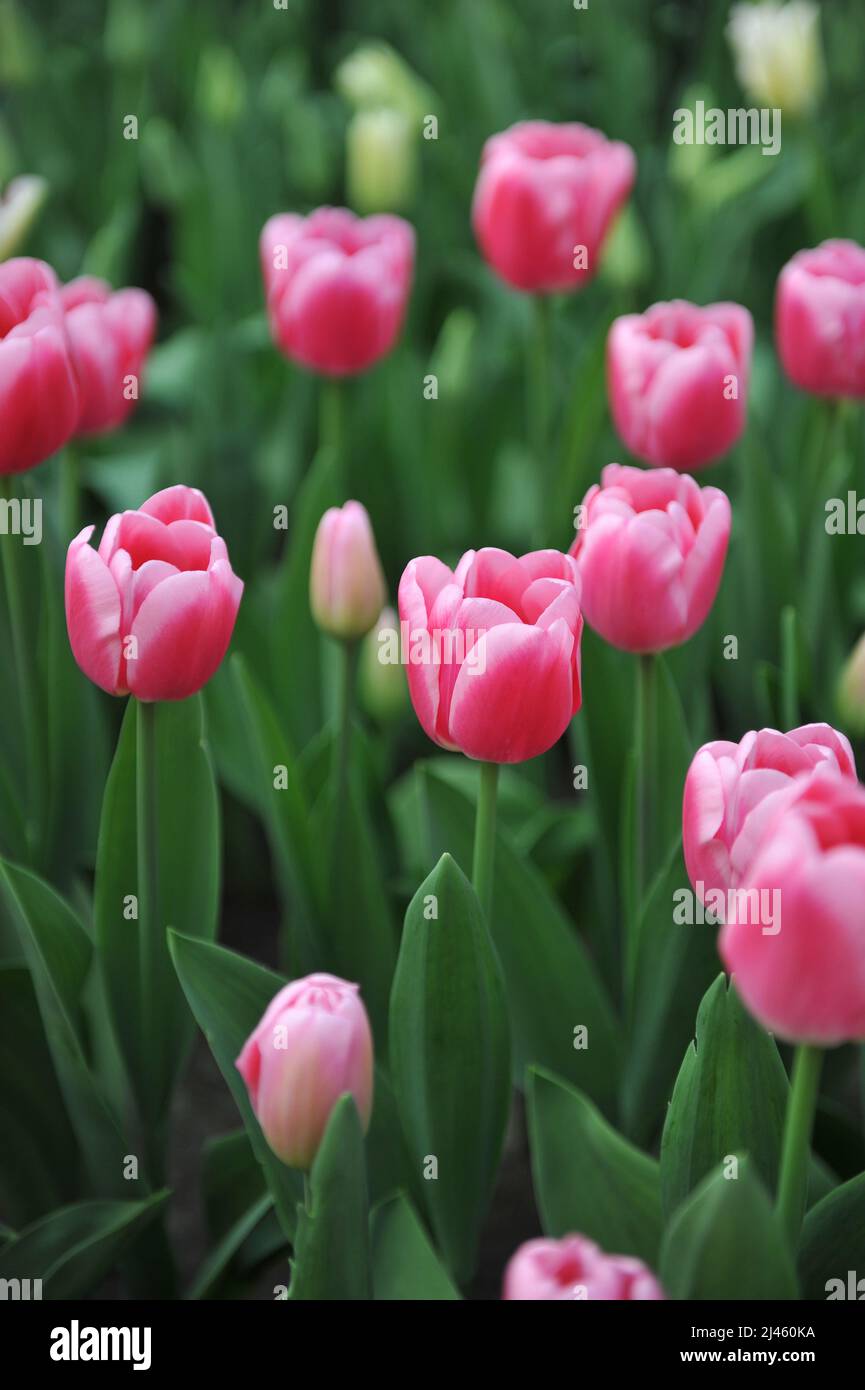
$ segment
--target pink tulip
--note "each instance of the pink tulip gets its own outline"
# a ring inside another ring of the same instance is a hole
[[[602,133],[579,123],[556,124],[543,121],[525,121],[489,138],[484,147],[471,211],[475,235],[485,258],[499,275],[515,289],[539,293],[578,289],[595,274],[609,226],[631,190],[637,169],[634,153],[626,143],[608,140]]]
[[[747,309],[730,302],[701,307],[682,301],[655,304],[642,314],[629,314],[614,320],[607,341],[608,391],[616,430],[633,455],[657,467],[672,467],[679,470],[698,469],[714,461],[730,449],[744,430],[753,337],[753,321]]]
[[[413,274],[414,232],[408,223],[392,214],[360,218],[345,209],[322,207],[305,218],[294,214],[277,214],[266,223],[260,238],[260,253],[271,332],[278,347],[287,357],[327,376],[344,376],[364,371],[390,351],[398,337],[406,309]]]
[[[731,524],[731,508],[725,493],[714,487],[700,488],[692,478],[669,469],[650,471],[610,463],[603,471],[601,484],[592,486],[583,502],[571,555],[575,556],[582,581],[582,606],[588,624],[614,646],[633,652],[658,652],[685,642],[704,623],[717,593],[724,565]]]
[[[606,1254],[592,1241],[581,1235],[572,1234],[559,1239],[534,1239],[521,1245],[509,1262],[505,1274],[503,1300],[515,1301],[659,1301],[665,1299],[664,1291],[651,1271],[635,1257]]]
[[[544,753],[557,741],[580,706],[580,640],[582,628],[577,570],[570,557],[553,550],[536,551],[517,559],[503,550],[488,548],[465,553],[454,572],[431,555],[410,561],[399,586],[399,607],[409,688],[416,714],[429,737],[445,748],[458,749],[471,758],[498,763],[520,762]]]
[[[376,623],[386,598],[385,583],[368,514],[360,503],[351,500],[341,508],[331,508],[321,518],[314,541],[310,579],[310,601],[315,621],[322,630],[337,638],[352,639],[364,636]]]
[[[368,1128],[372,1106],[373,1084],[373,1043],[367,1015],[356,985],[321,972],[290,983],[275,996],[235,1061],[248,1089],[251,1104],[272,1151],[290,1167],[307,1170],[311,1167],[335,1103],[347,1092],[353,1096],[364,1130]]]
[[[775,312],[776,343],[785,372],[797,387],[819,395],[856,398],[865,396],[865,248],[850,240],[829,240],[814,249],[800,251],[784,266],[777,284]]]
[[[93,682],[112,695],[131,693],[143,701],[184,699],[198,691],[216,672],[228,648],[244,584],[232,571],[224,540],[216,533],[214,519],[205,497],[196,489],[178,485],[157,493],[138,509],[111,516],[97,551],[88,544],[95,527],[86,527],[69,545],[66,568],[66,617],[71,646],[78,665]]]
[[[856,771],[853,753],[847,738],[826,724],[811,724],[782,733],[770,728],[747,733],[738,744],[721,740],[704,744],[695,755],[685,779],[683,814],[683,839],[685,862],[691,881],[702,900],[710,890],[737,888],[753,858],[767,824],[794,777],[824,763],[855,781]]]
[[[0,454],[0,475],[21,472],[43,461],[66,443],[75,429],[79,408],[77,387],[72,369],[56,278],[50,267],[40,261],[20,257],[0,264]]]
[[[781,798],[740,888],[760,903],[777,892],[780,907],[771,931],[754,923],[747,912],[739,912],[721,928],[718,948],[747,1007],[767,1028],[785,1040],[830,1046],[846,1041],[865,1040],[865,919],[861,910],[865,897],[865,789],[851,776],[842,776],[824,761],[811,772],[800,775]]]
[[[81,277],[64,286],[60,295],[73,364],[79,388],[80,414],[76,430],[77,435],[101,433],[118,427],[126,419],[138,399],[140,375],[155,332],[156,308],[150,295],[139,289],[126,289],[113,293],[108,283],[92,277]]]

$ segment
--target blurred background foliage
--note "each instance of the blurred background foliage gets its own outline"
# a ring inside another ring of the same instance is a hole
[[[808,485],[826,411],[784,382],[773,348],[771,321],[776,274],[793,252],[829,236],[864,236],[865,144],[861,107],[865,6],[857,0],[822,5],[822,35],[830,81],[812,117],[784,122],[781,153],[673,144],[673,110],[682,105],[746,106],[724,36],[728,0],[592,0],[580,11],[564,0],[265,0],[188,5],[187,0],[0,0],[0,186],[18,173],[44,176],[50,197],[23,250],[48,260],[64,280],[85,272],[150,289],[160,305],[160,329],[139,411],[126,429],[80,449],[89,518],[137,504],[158,487],[181,481],[204,488],[247,589],[233,646],[268,701],[312,798],[326,768],[333,663],[307,616],[307,566],[312,533],[324,506],[355,496],[369,507],[392,595],[409,558],[429,551],[451,561],[471,545],[529,549],[539,503],[536,465],[525,442],[525,359],[531,304],[496,281],[473,244],[469,206],[485,138],[520,118],[580,119],[635,147],[639,178],[595,282],[553,306],[557,530],[547,543],[568,547],[574,507],[609,460],[629,461],[613,433],[604,386],[604,343],[611,318],[664,298],[737,299],[754,313],[757,335],[748,431],[735,453],[700,478],[726,488],[734,500],[734,535],[721,595],[705,630],[667,661],[666,829],[674,833],[684,768],[700,741],[781,722],[782,612],[797,655],[800,717],[834,719],[834,690],[842,661],[865,624],[865,579],[856,535],[812,556],[824,516]],[[375,81],[414,132],[415,176],[400,209],[418,229],[417,277],[403,339],[389,360],[345,385],[342,478],[312,464],[319,436],[320,384],[274,351],[264,313],[256,240],[268,215],[369,196],[347,164],[357,109],[381,104]],[[632,664],[587,632],[583,658],[585,702],[569,743],[502,779],[502,818],[533,868],[566,902],[615,997],[620,977],[611,923],[619,897],[614,868],[632,719]],[[433,758],[437,774],[467,792],[463,771],[427,743],[405,700],[380,704],[369,696],[364,760],[379,848],[396,901],[403,906],[431,863],[409,832],[412,794],[400,778],[416,757]],[[260,825],[267,822],[240,730],[238,667],[227,666],[207,691],[209,731],[226,797],[226,882],[243,905],[271,881]],[[646,1130],[691,1033],[696,1004],[715,968],[709,955],[681,999],[681,1021],[665,1041],[668,1057],[631,1128]],[[861,474],[862,413],[848,409],[832,470],[817,481],[843,489]],[[279,829],[272,830],[273,880],[293,899],[278,853]],[[664,1027],[639,1015],[655,1041],[639,1045],[645,1070]],[[588,763],[589,792],[573,794],[572,764]],[[367,68],[343,66],[368,45],[383,45]],[[288,507],[289,533],[274,527],[274,508]],[[426,374],[438,376],[438,400],[424,399]],[[726,634],[738,637],[737,660],[723,657]],[[436,139],[422,136],[426,117],[436,117]],[[815,592],[814,566],[832,571]],[[636,1068],[631,1099],[646,1082]]]

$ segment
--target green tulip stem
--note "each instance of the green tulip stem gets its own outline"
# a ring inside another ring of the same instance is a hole
[[[539,548],[550,543],[547,529],[550,519],[550,495],[555,479],[555,473],[551,451],[550,427],[551,417],[551,348],[552,302],[548,295],[534,294],[533,299],[533,323],[528,345],[527,382],[527,427],[528,441],[539,492],[536,522],[536,538]]]
[[[479,788],[476,817],[472,879],[485,919],[489,922],[492,902],[495,847],[497,789],[499,768],[496,763],[480,762],[479,767]]]
[[[165,926],[161,919],[159,876],[157,767],[157,706],[155,702],[139,701],[137,707],[137,766],[136,789],[138,887],[138,935],[141,1005],[140,1023],[142,1052],[151,1064],[146,1069],[146,1075],[153,1077],[163,1075],[159,1063],[163,1025],[159,1005],[159,984],[164,944],[163,938]],[[155,1188],[164,1180],[164,1159],[163,1148],[164,1118],[160,1113],[160,1099],[146,1082],[146,1092],[140,1099],[150,1179]]]
[[[631,920],[628,925],[627,944],[625,955],[625,982],[627,995],[633,982],[640,918],[650,875],[654,842],[655,790],[657,783],[656,701],[657,663],[654,653],[644,653],[637,656],[634,752],[635,764],[634,836],[633,853],[633,879],[631,887]]]
[[[28,631],[22,574],[22,553],[23,537],[9,533],[0,538],[0,547],[12,646],[26,752],[26,797],[25,836],[31,862],[37,857],[41,803],[43,751],[43,732],[40,727],[39,708],[39,691],[36,668],[36,633]],[[14,483],[8,474],[0,477],[0,495],[9,505],[10,514],[17,497]]]
[[[785,1120],[777,1200],[777,1210],[781,1224],[794,1251],[797,1246],[806,1202],[811,1135],[816,1107],[823,1056],[823,1048],[801,1043],[796,1049]]]

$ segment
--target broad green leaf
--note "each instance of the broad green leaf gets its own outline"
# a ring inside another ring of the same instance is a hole
[[[765,1189],[746,1159],[739,1159],[737,1177],[727,1177],[722,1169],[707,1176],[676,1212],[665,1232],[660,1259],[660,1279],[669,1297],[679,1300],[740,1300],[744,1301],[787,1300],[798,1298],[795,1270],[784,1234]]]
[[[667,1114],[661,1146],[661,1182],[664,1210],[669,1217],[705,1175],[715,1169],[729,1155],[746,1151],[770,1194],[775,1190],[788,1088],[785,1069],[774,1041],[745,1010],[732,984],[728,987],[725,976],[721,973],[706,993],[697,1015],[695,1039],[686,1051]]]
[[[588,1236],[610,1253],[634,1255],[655,1267],[661,1232],[660,1187],[658,1164],[617,1133],[588,1099],[562,1080],[541,1070],[530,1070],[527,1093],[528,1117],[535,1194],[545,1233],[556,1238],[575,1231]]]
[[[411,1203],[404,1194],[399,1193],[374,1208],[371,1218],[371,1237],[374,1296],[377,1301],[415,1300],[419,1301],[458,1300],[460,1295],[442,1265]]]
[[[353,1098],[344,1094],[334,1108],[311,1171],[307,1201],[299,1208],[289,1298],[300,1301],[339,1300],[368,1300],[373,1297],[370,1262],[368,1201],[362,1130]]]
[[[333,798],[334,789],[329,785],[313,822],[320,842],[332,856],[326,925],[322,931],[324,958],[328,968],[341,977],[360,981],[380,1051],[387,1053],[388,1003],[396,958],[396,937],[379,849],[372,825],[371,812],[358,778],[352,778],[345,800],[338,805]]]
[[[276,868],[279,886],[290,912],[293,951],[300,971],[312,968],[316,953],[316,925],[323,907],[324,889],[321,847],[313,836],[310,815],[294,752],[264,692],[255,680],[241,656],[231,657],[230,666],[239,720],[246,733],[249,767],[257,809],[263,818]]]
[[[29,971],[24,966],[0,966],[0,1133],[3,1137],[0,1149],[0,1209],[13,1225],[20,1228],[73,1195],[77,1167],[76,1146],[56,1080]]]
[[[407,910],[391,1000],[391,1059],[393,1079],[411,1162],[419,1169],[431,1161],[437,1163],[437,1177],[423,1183],[429,1219],[438,1244],[458,1281],[463,1282],[473,1272],[480,1226],[492,1194],[509,1110],[510,1070],[507,1010],[500,969],[474,890],[453,859],[446,853],[415,895]]]
[[[217,928],[220,870],[220,835],[218,799],[210,756],[205,742],[201,696],[156,706],[157,802],[160,922],[146,925],[137,921],[138,879],[136,833],[136,733],[139,708],[136,701],[129,701],[105,792],[98,847],[95,898],[96,942],[114,1026],[136,1094],[140,1097],[150,1092],[158,1109],[163,1111],[192,1036],[192,1024],[169,959],[165,936],[167,926],[197,939],[212,940]],[[156,989],[159,1029],[145,1025],[140,989],[139,939],[142,927],[157,934],[159,945]]]
[[[522,1086],[527,1065],[542,1065],[577,1084],[607,1110],[614,1107],[621,1045],[614,1012],[593,964],[573,926],[539,872],[516,852],[506,830],[498,829],[491,934],[504,972],[513,1042],[513,1073],[515,1084]],[[393,801],[394,819],[413,852],[411,867],[425,873],[443,852],[451,852],[463,868],[471,866],[474,835],[474,804],[436,773],[435,767],[421,762],[398,787]],[[588,1048],[574,1046],[578,1027],[587,1029]]]
[[[123,1159],[128,1147],[121,1135],[117,1120],[90,1067],[83,1029],[82,992],[91,963],[92,949],[89,937],[66,902],[35,874],[0,859],[0,892],[17,929],[31,974],[46,1037],[71,1123],[76,1133],[95,1191],[124,1192]]]
[[[860,1302],[865,1295],[865,1172],[830,1192],[807,1213],[802,1230],[798,1261],[804,1299],[819,1300],[854,1296]],[[842,1280],[842,1286],[829,1283],[833,1280]],[[857,1288],[851,1296],[850,1283]],[[853,1281],[849,1279],[850,1270],[854,1273]]]
[[[675,894],[689,884],[678,842],[665,867],[660,871],[645,902],[640,924],[628,1035],[628,1056],[622,1092],[621,1112],[625,1131],[639,1143],[648,1144],[655,1139],[684,1052],[693,1036],[695,1014],[704,993],[717,972],[716,926],[708,924],[680,925],[674,920]]]
[[[301,1175],[285,1166],[270,1149],[253,1112],[245,1084],[235,1064],[245,1042],[260,1020],[269,1003],[285,983],[284,979],[262,966],[215,944],[194,939],[169,931],[169,946],[176,970],[191,1010],[203,1032],[239,1109],[257,1160],[261,1166],[283,1227],[289,1240],[294,1237],[296,1204],[302,1193]]]
[[[191,1300],[200,1300],[213,1296],[217,1286],[231,1261],[272,1208],[273,1198],[269,1191],[258,1197],[238,1218],[208,1255],[199,1269],[187,1296]]]
[[[168,1195],[164,1190],[141,1201],[84,1201],[53,1211],[16,1235],[0,1252],[0,1279],[42,1279],[42,1298],[52,1300],[74,1299],[95,1292],[101,1281],[115,1265],[127,1245],[143,1231],[158,1213]]]

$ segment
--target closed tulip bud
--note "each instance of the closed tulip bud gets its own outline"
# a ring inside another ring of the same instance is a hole
[[[730,11],[727,34],[733,53],[738,78],[747,94],[757,102],[799,116],[813,107],[823,83],[823,62],[819,28],[819,7],[808,0],[792,0],[788,3],[780,3],[776,0],[763,0],[757,4],[736,4]]]
[[[571,557],[554,550],[537,551],[517,558],[502,549],[486,548],[465,553],[454,572],[434,556],[413,559],[403,574],[399,589],[399,611],[404,631],[409,690],[417,717],[428,736],[440,745],[479,760],[497,763],[517,763],[544,754],[564,733],[581,704],[580,647],[582,624],[578,571]]]
[[[357,111],[347,129],[347,181],[350,202],[362,213],[371,213],[393,211],[404,208],[412,199],[416,178],[418,130],[403,113],[391,108]]]
[[[79,388],[80,410],[75,435],[104,433],[122,424],[138,402],[143,364],[152,343],[156,325],[156,308],[151,296],[142,290],[131,288],[113,292],[107,283],[92,277],[82,277],[65,285],[60,294],[72,362]]]
[[[490,265],[510,286],[523,291],[546,293],[577,289],[596,274],[603,244],[614,217],[628,196],[635,177],[636,163],[632,148],[580,123],[559,124],[526,120],[488,139],[484,147],[471,211],[477,242]]]
[[[407,683],[400,659],[400,643],[399,622],[396,612],[389,607],[382,611],[376,626],[367,634],[362,646],[359,676],[360,695],[365,707],[371,715],[382,721],[390,720],[403,711],[407,701]]]
[[[318,626],[331,636],[341,639],[358,639],[370,631],[380,614],[386,597],[385,582],[368,513],[360,503],[350,500],[341,508],[330,508],[321,518],[314,541],[310,575],[310,600],[313,616]]]
[[[534,1239],[520,1246],[509,1262],[505,1273],[503,1299],[510,1301],[660,1301],[665,1299],[664,1291],[651,1271],[635,1257],[607,1254],[585,1236],[573,1234],[559,1239]]]
[[[246,1084],[252,1106],[272,1151],[290,1167],[307,1170],[312,1166],[333,1108],[343,1093],[352,1094],[364,1131],[369,1127],[373,1092],[373,1044],[369,1022],[356,985],[320,972],[289,984],[276,995],[235,1061]]]
[[[685,780],[683,810],[683,845],[685,861],[691,883],[703,900],[710,891],[737,888],[753,859],[768,820],[773,816],[779,798],[787,792],[794,777],[823,763],[856,781],[854,754],[846,737],[826,724],[810,724],[783,733],[769,728],[747,733],[738,744],[718,739],[702,746],[692,760]]]
[[[202,52],[198,73],[197,95],[197,105],[203,116],[215,125],[226,126],[233,124],[243,111],[246,98],[246,81],[244,73],[232,49],[221,45],[211,45]]]
[[[400,112],[418,126],[425,115],[435,112],[435,99],[432,93],[392,47],[383,42],[362,44],[340,64],[335,75],[335,84],[341,95],[359,111],[386,107]]]
[[[840,775],[829,763],[824,762],[796,778],[778,802],[740,887],[740,894],[760,907],[760,912],[738,911],[723,926],[718,940],[721,957],[748,1009],[767,1029],[786,1041],[826,1046],[865,1039],[865,934],[861,909],[865,896],[865,789],[853,777]],[[773,901],[771,927],[762,922],[762,904]]]
[[[0,440],[0,474],[17,473],[33,467],[67,443],[76,426],[79,413],[79,396],[71,361],[57,281],[52,270],[42,262],[24,257],[0,263]]]
[[[414,232],[407,222],[387,213],[363,219],[344,209],[324,207],[304,218],[293,214],[277,214],[266,223],[260,238],[260,255],[271,331],[278,348],[289,358],[328,376],[352,375],[367,369],[392,349],[399,335],[407,304],[413,272]]]
[[[821,396],[865,398],[865,352],[863,348],[863,325],[865,321],[865,248],[852,241],[836,239],[824,242],[816,248],[800,251],[785,265],[778,279],[775,307],[775,334],[779,355],[786,374],[797,387]]]
[[[607,340],[607,378],[611,408],[617,432],[632,454],[653,465],[686,471],[701,468],[726,453],[739,438],[745,425],[754,323],[747,309],[729,302],[700,307],[684,301],[654,304],[645,313],[626,315],[614,320]]]
[[[199,691],[218,669],[230,642],[244,583],[232,571],[225,542],[216,532],[214,519],[205,497],[196,489],[178,485],[155,494],[138,509],[114,515],[107,524],[97,551],[88,544],[94,528],[89,525],[71,543],[67,554],[65,594],[67,626],[73,654],[80,668],[98,687],[115,696],[130,693],[145,701],[183,699]]]
[[[580,507],[577,536],[570,553],[576,558],[582,585],[582,608],[589,625],[616,648],[636,653],[659,652],[687,641],[699,628],[710,611],[720,585],[731,529],[731,507],[725,494],[715,487],[700,488],[690,476],[668,469],[644,470],[610,463],[603,471],[601,484],[592,486]]]
[[[842,720],[858,737],[865,733],[865,634],[863,634],[854,648],[842,672],[838,688],[837,703]]]
[[[25,238],[45,200],[48,190],[47,181],[39,176],[21,176],[11,181],[5,191],[0,197],[0,262],[12,255]]]

